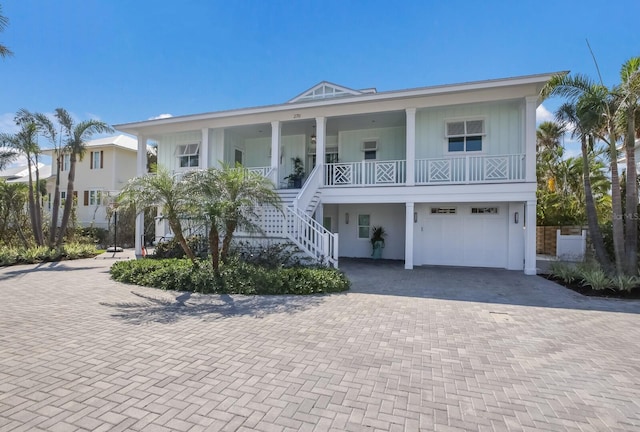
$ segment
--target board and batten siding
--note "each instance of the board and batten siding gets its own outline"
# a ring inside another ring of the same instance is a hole
[[[522,125],[522,103],[517,101],[507,103],[493,104],[476,104],[453,106],[442,108],[419,109],[416,114],[416,158],[435,158],[447,155],[447,141],[445,137],[445,121],[460,120],[470,118],[481,118],[485,120],[485,129],[486,135],[483,141],[483,149],[482,154],[515,154],[524,152]]]
[[[400,160],[405,159],[406,151],[406,127],[391,127],[387,128],[376,128],[356,130],[340,131],[338,136],[339,144],[339,162],[361,162],[364,158],[364,154],[362,150],[362,144],[366,141],[376,140],[378,143],[377,160]]]
[[[176,154],[176,148],[180,145],[199,143],[202,141],[202,131],[194,131],[192,132],[188,132],[164,135],[157,140],[158,144],[158,164],[166,168],[171,171],[180,170]]]

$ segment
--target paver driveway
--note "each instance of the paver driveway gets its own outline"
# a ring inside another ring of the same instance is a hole
[[[640,303],[583,298],[540,278],[499,270],[428,268],[405,271],[395,264],[376,266],[347,261],[343,266],[355,284],[348,294],[306,297],[198,296],[117,284],[109,279],[106,260],[84,260],[72,262],[0,269],[0,431],[39,430],[167,430],[180,431],[217,430],[307,431],[342,430],[424,431],[483,430],[618,431],[640,430]]]

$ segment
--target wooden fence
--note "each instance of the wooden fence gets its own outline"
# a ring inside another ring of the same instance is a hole
[[[536,241],[536,253],[539,254],[550,255],[555,256],[557,248],[556,239],[556,231],[560,229],[562,235],[580,235],[582,230],[588,230],[588,227],[582,226],[537,226]]]

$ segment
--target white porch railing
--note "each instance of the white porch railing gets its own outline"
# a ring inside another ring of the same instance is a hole
[[[273,176],[274,171],[273,167],[269,166],[265,166],[263,167],[249,167],[245,168],[250,172],[259,174],[266,178],[271,179],[269,180],[274,181]]]
[[[314,196],[322,185],[322,172],[318,165],[310,173],[300,191],[294,200],[293,206],[303,211],[307,210]]]
[[[312,257],[326,264],[331,265],[336,268],[338,267],[338,235],[330,232],[303,211],[294,207],[286,207],[287,231],[287,237],[305,252]]]
[[[406,160],[390,160],[388,161],[367,161],[347,163],[336,163],[326,164],[325,169],[324,184],[327,186],[337,187],[342,186],[363,186],[400,185],[405,183],[406,179]]]
[[[524,170],[525,154],[510,154],[508,155],[489,155],[475,156],[471,155],[455,157],[420,159],[416,159],[416,184],[446,184],[521,181],[525,179]]]

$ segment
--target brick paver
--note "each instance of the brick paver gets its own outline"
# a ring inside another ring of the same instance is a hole
[[[398,265],[346,262],[342,265],[355,283],[350,293],[325,296],[291,297],[200,296],[125,285],[109,280],[107,259],[0,268],[0,431],[142,431],[468,431],[537,430],[560,431],[640,431],[640,302],[584,298],[542,279],[500,270],[427,268],[405,271]]]

